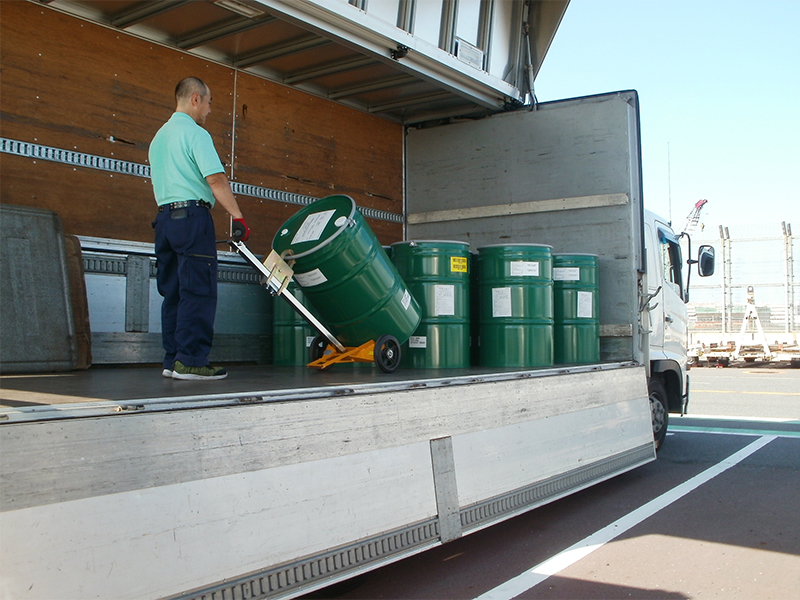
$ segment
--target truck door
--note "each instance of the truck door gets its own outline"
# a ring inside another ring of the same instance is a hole
[[[684,302],[685,290],[681,267],[683,263],[680,244],[668,224],[656,219],[647,223],[648,292],[655,295],[649,304],[650,328],[650,360],[661,358],[675,361],[682,367],[686,361],[685,351],[687,340],[688,317]],[[659,285],[661,289],[657,292]]]
[[[633,90],[541,104],[535,110],[509,112],[478,120],[466,119],[439,125],[408,129],[406,139],[407,205],[407,234],[409,239],[447,239],[469,242],[473,251],[494,244],[534,243],[551,245],[554,253],[587,253],[599,256],[599,311],[602,360],[634,360],[646,365],[647,353],[640,321],[639,302],[644,271],[639,134],[638,96]]]

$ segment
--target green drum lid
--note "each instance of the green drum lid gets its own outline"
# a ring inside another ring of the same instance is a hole
[[[460,241],[412,240],[392,244],[392,259],[400,274],[406,281],[413,279],[450,279],[468,281],[470,272],[470,262],[469,243]]]
[[[591,254],[553,254],[553,275],[554,285],[560,286],[596,287],[598,282],[598,256]]]
[[[284,223],[279,229],[273,239],[273,248],[279,255],[290,249],[295,259],[312,254],[329,244],[346,230],[347,226],[352,226],[357,208],[354,200],[348,196],[342,195],[334,195],[318,200],[299,211]]]
[[[478,248],[479,280],[482,284],[495,279],[506,281],[517,280],[532,283],[538,280],[545,281],[552,281],[552,246],[540,244],[499,244],[486,246]]]

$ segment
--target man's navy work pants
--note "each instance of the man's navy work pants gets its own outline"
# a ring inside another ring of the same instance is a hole
[[[213,222],[209,208],[194,205],[173,210],[167,208],[159,212],[154,223],[155,235],[155,251],[157,262],[157,288],[164,299],[162,305],[162,338],[165,354],[163,367],[171,370],[176,359],[188,366],[205,366],[209,364],[209,355],[212,345],[217,299],[217,254]]]

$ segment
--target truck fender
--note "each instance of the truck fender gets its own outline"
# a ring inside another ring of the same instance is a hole
[[[651,361],[651,379],[658,377],[661,381],[666,391],[669,405],[668,406],[670,412],[678,412],[682,414],[685,412],[685,400],[688,404],[688,390],[685,385],[683,373],[681,367],[677,361],[666,359]]]

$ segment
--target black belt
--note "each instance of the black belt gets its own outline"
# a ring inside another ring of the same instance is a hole
[[[191,206],[200,206],[211,210],[212,206],[211,203],[201,200],[189,200],[185,201],[179,201],[164,205],[160,205],[158,209],[160,213],[166,209],[170,211]]]

